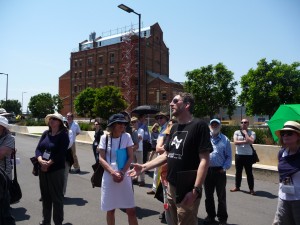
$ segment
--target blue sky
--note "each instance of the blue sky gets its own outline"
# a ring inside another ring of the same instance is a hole
[[[132,8],[137,12],[142,14],[142,26],[150,26],[158,21],[164,33],[164,40],[170,51],[170,78],[176,81],[186,81],[185,72],[204,66],[221,62],[234,73],[235,80],[240,81],[240,77],[248,72],[249,68],[255,68],[257,62],[264,57],[269,61],[276,59],[288,64],[300,60],[300,0],[196,0],[184,1],[156,0],[148,1],[126,0],[122,1],[108,0],[42,0],[0,0],[0,72],[9,74],[8,99],[16,99],[22,102],[22,92],[27,92],[23,94],[24,111],[31,96],[44,92],[58,94],[58,78],[70,68],[70,54],[72,50],[78,47],[78,43],[88,38],[90,33],[95,31],[98,37],[104,32],[138,23],[138,16],[121,10],[117,6],[122,3]],[[6,76],[0,75],[0,100],[5,100],[6,92]]]

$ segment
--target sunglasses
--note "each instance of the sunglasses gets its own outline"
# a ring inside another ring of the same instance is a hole
[[[95,126],[100,124],[94,124]]]
[[[52,117],[48,120],[54,120],[58,121],[59,119]]]
[[[280,136],[282,136],[282,137],[286,135],[289,136],[291,136],[295,133],[292,131],[280,131]]]
[[[241,121],[241,124],[248,124],[248,122],[246,121]]]
[[[174,98],[171,103],[177,104],[179,101],[183,101],[182,100],[175,98]]]

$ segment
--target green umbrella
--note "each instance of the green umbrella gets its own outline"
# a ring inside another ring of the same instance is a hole
[[[300,121],[300,104],[287,104],[285,105],[280,105],[280,106],[272,117],[268,123],[268,125],[272,133],[273,138],[276,142],[278,141],[278,137],[275,135],[275,131],[280,129],[283,128],[284,123],[288,121]]]

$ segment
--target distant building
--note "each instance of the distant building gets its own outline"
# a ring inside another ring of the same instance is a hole
[[[59,79],[59,94],[63,101],[64,108],[60,113],[65,114],[69,111],[75,111],[73,101],[80,92],[89,87],[98,88],[110,85],[120,87],[123,94],[124,98],[129,104],[128,111],[137,106],[138,86],[138,29],[130,29],[126,31],[119,30],[113,34],[105,35],[97,37],[95,32],[91,33],[88,40],[82,41],[77,49],[71,53],[70,64],[70,70],[64,74]],[[163,38],[163,33],[158,23],[141,29],[141,41],[140,90],[140,97],[141,105],[151,105],[156,106],[162,110],[167,111],[168,105],[176,92],[183,91],[182,84],[174,81],[169,78],[169,50],[166,45]]]

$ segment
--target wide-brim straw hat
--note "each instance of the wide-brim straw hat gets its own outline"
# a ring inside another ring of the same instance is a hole
[[[45,121],[46,125],[48,125],[50,118],[55,118],[61,121],[61,122],[65,127],[63,116],[62,115],[58,113],[53,113],[55,114],[49,114],[45,117]]]
[[[120,113],[116,114],[115,114],[110,117],[108,121],[108,125],[107,126],[109,127],[113,125],[115,123],[121,123],[128,124],[128,121],[126,120],[124,115]]]
[[[299,134],[300,134],[300,124],[294,121],[287,121],[284,125],[282,129],[278,130],[275,131],[275,133],[279,139],[280,137],[280,131],[285,131],[285,130],[289,131],[293,131]]]
[[[168,113],[162,112],[160,112],[156,114],[154,118],[157,120],[158,117],[163,116],[168,120],[169,120],[169,116],[170,117]]]
[[[7,118],[3,117],[5,116],[0,116],[0,125],[6,128],[7,130],[9,128],[9,124]]]

